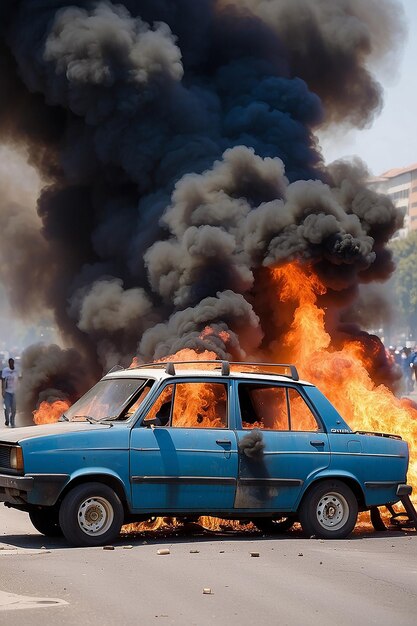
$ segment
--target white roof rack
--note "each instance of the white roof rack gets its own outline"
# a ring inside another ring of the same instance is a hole
[[[222,376],[229,376],[232,368],[236,371],[256,370],[256,373],[262,373],[287,376],[295,381],[300,380],[296,366],[292,364],[274,363],[238,362],[231,362],[224,360],[192,360],[190,361],[169,361],[139,365],[136,369],[147,368],[165,368],[165,372],[169,375],[175,376],[177,372],[176,365],[179,370],[181,365],[196,365],[209,364],[221,369]],[[271,372],[270,368],[279,368],[284,370],[284,372]],[[264,371],[266,367],[270,371]]]

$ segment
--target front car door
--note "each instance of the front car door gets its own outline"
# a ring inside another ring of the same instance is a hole
[[[229,380],[224,380],[175,378],[166,382],[146,415],[138,421],[131,431],[130,456],[130,467],[133,510],[153,513],[182,511],[187,512],[199,511],[216,513],[233,509],[238,467],[237,442],[236,435],[229,427]]]
[[[298,499],[306,481],[310,481],[316,473],[326,468],[330,462],[330,454],[328,438],[312,406],[299,386],[269,383],[263,383],[247,380],[236,380],[235,387],[236,416],[239,421],[238,427],[239,473],[235,504],[236,509],[257,509],[289,512],[296,509]]]

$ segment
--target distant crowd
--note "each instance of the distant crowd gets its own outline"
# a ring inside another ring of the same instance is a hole
[[[391,345],[388,351],[391,359],[398,365],[400,366],[402,370],[405,389],[404,390],[406,394],[417,390],[417,345],[413,349],[408,347],[400,348],[396,348]]]

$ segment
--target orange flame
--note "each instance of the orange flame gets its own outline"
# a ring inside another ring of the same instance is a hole
[[[329,399],[353,429],[385,432],[400,435],[409,443],[410,451],[409,481],[416,489],[417,485],[417,410],[406,400],[400,400],[384,385],[375,385],[371,377],[372,367],[372,354],[365,354],[363,345],[356,341],[346,341],[341,350],[332,349],[330,336],[325,329],[325,311],[318,306],[317,299],[326,292],[326,288],[308,267],[301,267],[297,262],[271,270],[273,279],[279,292],[281,301],[290,302],[295,305],[294,318],[290,328],[283,339],[288,359],[296,364],[302,377],[317,385]]]
[[[65,400],[57,400],[51,403],[47,401],[42,401],[38,409],[33,412],[33,419],[34,423],[38,425],[57,422],[62,414],[71,406],[70,402]]]

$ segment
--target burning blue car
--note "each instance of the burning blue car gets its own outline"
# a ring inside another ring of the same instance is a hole
[[[326,538],[343,538],[351,534],[359,512],[402,500],[410,517],[416,521],[416,514],[409,498],[412,489],[406,482],[409,457],[408,444],[398,436],[379,433],[353,432],[332,405],[314,385],[299,380],[295,366],[200,361],[185,363],[161,363],[110,372],[63,414],[58,423],[17,429],[2,434],[0,444],[0,498],[7,506],[27,511],[36,529],[47,536],[63,534],[71,545],[94,546],[110,542],[116,537],[124,523],[145,520],[155,516],[196,517],[206,515],[253,522],[259,529],[269,532],[282,532],[299,520],[305,535]]]

